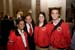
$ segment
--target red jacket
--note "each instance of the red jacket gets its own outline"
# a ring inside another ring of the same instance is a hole
[[[48,47],[49,45],[49,38],[48,31],[46,26],[44,27],[42,27],[36,26],[34,32],[34,36],[35,44],[39,47]]]
[[[21,35],[19,34],[16,35],[15,31],[11,31],[10,33],[9,40],[7,44],[7,49],[10,50],[29,50],[27,37],[26,31],[24,34],[26,38],[27,46],[25,49],[23,42],[22,41]]]
[[[51,33],[52,29],[53,31],[54,25],[51,23],[46,24],[48,25],[50,31],[49,36],[50,41],[49,41],[52,46],[52,47],[57,48],[68,48],[70,46],[71,38],[69,27],[65,22],[62,22],[60,26],[54,31]]]

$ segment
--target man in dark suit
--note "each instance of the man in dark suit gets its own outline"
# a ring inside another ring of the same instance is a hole
[[[35,50],[34,37],[34,23],[32,19],[31,15],[27,15],[25,18],[25,23],[26,21],[25,26],[24,30],[27,32],[28,38],[28,39],[30,50]]]
[[[3,21],[2,19],[0,24],[1,26],[1,44],[3,48],[3,50],[6,50],[6,47],[9,35],[10,30],[13,28],[13,24],[12,24],[11,20],[9,20],[7,15],[5,16],[4,17]]]

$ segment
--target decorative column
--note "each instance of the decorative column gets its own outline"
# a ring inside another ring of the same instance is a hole
[[[3,0],[3,11],[5,16],[6,12],[6,8],[7,8],[6,4],[6,0]]]
[[[48,0],[40,0],[40,11],[45,12],[47,20],[48,21],[49,20],[48,13]]]
[[[36,0],[31,0],[31,6],[32,12],[32,16],[34,20],[35,21],[36,21],[35,16],[36,18]]]
[[[9,0],[9,13],[12,18],[13,15],[13,0]]]

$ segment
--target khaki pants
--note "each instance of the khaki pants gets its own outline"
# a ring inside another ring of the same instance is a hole
[[[49,50],[49,48],[41,48],[37,46],[36,45],[36,50]]]
[[[49,49],[50,50],[67,50],[65,49],[57,49],[50,46]]]

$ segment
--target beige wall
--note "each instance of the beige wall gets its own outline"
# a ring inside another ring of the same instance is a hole
[[[72,11],[71,4],[72,0],[66,0],[66,7],[67,11],[66,9],[67,15],[67,17],[71,17],[72,15]]]
[[[31,10],[31,0],[0,0],[0,12],[4,12],[4,14],[7,14],[11,16],[14,16],[16,12],[18,9],[22,9],[24,12],[25,15],[27,13],[30,8]]]
[[[49,19],[48,16],[48,0],[40,0],[40,11],[41,11],[45,12],[47,20]]]
[[[66,0],[37,0],[39,1],[35,0],[9,0],[5,1],[7,0],[0,0],[0,13],[2,11],[6,14],[7,13],[11,15],[9,16],[15,15],[15,14],[18,9],[22,9],[24,11],[24,15],[25,14],[31,9],[33,17],[37,16],[34,14],[41,12],[39,11],[44,11],[46,14],[48,20],[49,18],[48,16],[49,12],[49,8],[56,7],[62,7],[61,14],[62,12],[62,17],[65,21],[65,15],[66,17],[65,13],[66,15]],[[3,1],[4,1],[6,2],[4,3]],[[36,5],[37,5],[37,6],[36,7]]]
[[[67,4],[66,8],[71,8],[71,4],[72,0],[66,0],[66,4]]]
[[[0,0],[0,12],[3,12],[3,2],[4,1]]]
[[[13,12],[15,16],[16,12],[16,11],[20,9],[24,11],[24,15],[26,15],[31,8],[31,0],[13,0]]]
[[[46,14],[48,19],[49,8],[56,7],[62,7],[61,12],[61,18],[65,20],[66,12],[66,0],[40,0],[40,6],[41,4],[40,8],[42,12],[43,10]]]

